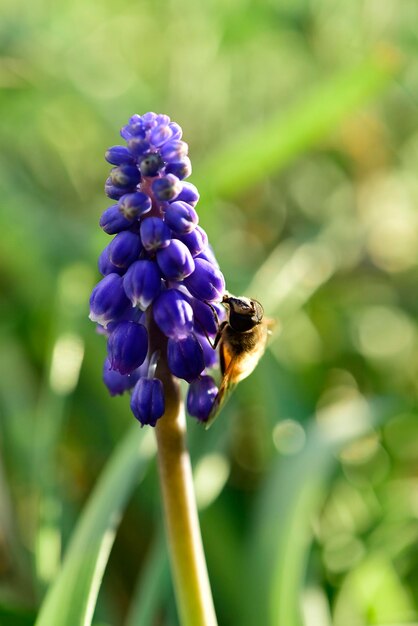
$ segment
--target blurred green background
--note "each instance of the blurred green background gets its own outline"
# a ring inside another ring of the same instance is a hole
[[[220,626],[352,626],[418,624],[418,412],[417,408],[418,154],[418,6],[416,0],[352,0],[168,1],[43,1],[3,0],[0,10],[0,321],[0,625],[33,625],[44,595],[58,575],[60,560],[106,464],[124,436],[129,453],[119,455],[112,481],[90,505],[85,545],[123,511],[92,618],[94,626],[174,626],[178,624],[162,534],[158,480],[150,435],[134,426],[126,397],[110,399],[100,379],[106,344],[87,319],[89,291],[98,278],[96,257],[109,239],[98,227],[99,214],[109,205],[102,190],[108,167],[102,156],[132,113],[163,112],[182,125],[194,168],[191,180],[200,187],[200,222],[208,232],[231,292],[259,298],[281,326],[255,373],[240,385],[213,428],[207,433],[189,419],[189,437],[207,559]],[[75,567],[67,598],[75,613],[94,575],[82,579]],[[52,622],[45,617],[42,626],[90,624],[95,598],[93,589],[86,622],[75,616]],[[102,530],[108,552],[114,536]]]

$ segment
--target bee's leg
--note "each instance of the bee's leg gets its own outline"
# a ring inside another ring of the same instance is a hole
[[[226,320],[219,325],[218,330],[216,334],[215,339],[213,345],[211,342],[208,337],[209,342],[213,349],[217,349],[216,348],[222,336],[223,331],[225,327],[228,323]]]
[[[203,329],[205,335],[209,343],[213,349],[216,349],[221,337],[223,329],[227,324],[227,320],[221,323],[219,319],[218,314],[214,306],[210,302],[204,301],[209,306],[212,311],[218,329],[213,344],[205,329]]]
[[[218,327],[219,328],[221,324],[220,323],[219,319],[218,314],[215,308],[210,302],[206,301],[205,300],[205,304],[207,304],[210,308],[211,309],[215,320]]]
[[[222,335],[223,330],[227,323],[226,320],[219,325],[213,344],[211,339],[204,328],[202,328],[203,332],[205,335],[211,347],[215,350],[219,342]]]

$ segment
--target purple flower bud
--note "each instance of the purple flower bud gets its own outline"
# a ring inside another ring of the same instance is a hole
[[[144,126],[143,121],[143,117],[138,114],[134,114],[130,117],[129,121],[129,125],[132,130],[133,134],[134,133],[142,132]],[[157,114],[151,114],[155,116]]]
[[[118,267],[125,268],[129,266],[133,262],[138,259],[142,248],[140,237],[136,234],[129,231],[124,231],[117,234],[108,246],[109,260]]]
[[[194,261],[188,249],[183,243],[176,239],[172,239],[167,247],[157,252],[157,262],[164,276],[169,280],[180,281],[191,274],[194,270],[195,266]]]
[[[192,172],[192,167],[190,159],[188,157],[184,157],[181,161],[172,162],[168,163],[165,169],[166,174],[170,173],[175,175],[178,179],[182,180],[190,176]]]
[[[181,292],[175,289],[169,289],[160,293],[153,305],[153,313],[154,319],[159,328],[167,337],[180,338],[185,337],[193,331],[193,312],[192,308]]]
[[[135,187],[140,181],[140,174],[137,167],[133,165],[125,164],[119,165],[121,166],[116,167],[111,170],[110,175],[111,182],[114,186],[119,187]]]
[[[208,338],[206,336],[196,333],[199,342],[202,347],[204,356],[205,368],[209,369],[219,365],[218,352],[212,346],[209,342]]]
[[[119,275],[112,273],[103,278],[94,288],[90,298],[90,313],[89,317],[92,321],[100,324],[105,327],[112,321],[118,318],[130,304],[124,291],[122,279]]]
[[[101,227],[107,234],[112,235],[128,229],[132,226],[132,220],[128,219],[121,213],[117,204],[115,204],[104,211],[100,219],[99,223]]]
[[[104,363],[103,372],[103,380],[111,396],[122,395],[127,390],[133,388],[139,378],[140,374],[139,369],[135,370],[129,375],[124,375],[115,370],[112,370],[110,366],[110,362],[108,358],[106,358]]]
[[[98,260],[98,268],[100,273],[104,276],[109,274],[114,273],[121,275],[125,272],[125,269],[116,266],[110,261],[109,256],[109,252],[107,245],[101,253]]]
[[[199,254],[204,251],[208,243],[208,238],[206,233],[199,225],[192,232],[182,235],[176,235],[176,239],[177,238],[186,245],[193,257],[197,256]]]
[[[181,235],[184,234],[189,233],[194,230],[198,222],[198,216],[194,208],[190,205],[181,201],[177,201],[170,204],[165,211],[165,222],[174,232]]]
[[[170,230],[163,220],[157,217],[148,217],[141,222],[140,229],[140,235],[143,246],[149,252],[153,252],[160,249],[165,248],[170,244],[171,238],[171,234]]]
[[[126,218],[131,220],[134,218],[138,218],[151,210],[152,202],[149,196],[142,192],[137,192],[130,194],[126,194],[121,197],[118,203],[118,207],[121,214]]]
[[[135,262],[130,266],[125,275],[123,281],[125,292],[134,307],[139,307],[145,311],[161,291],[161,275],[158,267],[155,262],[147,260],[140,260]]]
[[[150,143],[145,139],[140,136],[132,136],[127,140],[128,145],[129,153],[137,157],[142,156],[147,153],[150,149]]]
[[[108,323],[106,330],[108,337],[111,332],[115,329],[118,324],[123,321],[130,321],[143,324],[145,325],[145,316],[144,312],[139,309],[133,307],[128,305],[124,312],[114,321]]]
[[[188,144],[182,141],[178,140],[173,140],[175,141],[170,141],[164,144],[160,150],[162,158],[167,162],[179,161],[188,154]]]
[[[169,125],[169,126],[172,132],[172,137],[170,138],[174,141],[175,140],[180,140],[182,136],[182,129],[177,123],[173,122],[172,121]]]
[[[123,138],[127,140],[132,136],[140,136],[145,137],[145,131],[143,122],[141,116],[134,114],[130,119],[128,125],[122,127],[120,133]]]
[[[202,334],[206,333],[213,336],[216,335],[218,328],[214,313],[210,307],[205,303],[195,298],[191,298],[190,303],[193,310],[195,328],[198,333]],[[213,305],[216,309],[220,320],[222,314],[217,306]]]
[[[133,164],[134,162],[132,155],[129,151],[127,147],[118,145],[109,148],[105,154],[105,159],[110,163],[114,165]]]
[[[190,415],[197,418],[200,421],[204,422],[208,419],[218,392],[218,389],[212,377],[208,376],[201,376],[199,379],[192,382],[189,388],[187,396],[187,410]]]
[[[156,422],[165,413],[165,400],[162,382],[156,378],[143,378],[139,379],[134,388],[131,398],[130,406],[134,415],[142,425],[148,425],[155,426]]]
[[[156,122],[157,126],[165,126],[169,125],[170,121],[170,117],[168,115],[164,114],[157,114],[155,120],[156,118]]]
[[[146,177],[154,177],[158,175],[159,170],[163,168],[164,163],[161,157],[158,153],[151,153],[146,155],[140,160],[139,167],[142,175]]]
[[[145,327],[141,324],[129,321],[123,321],[116,325],[112,331],[108,339],[108,355],[111,366],[111,368],[118,371],[122,374],[130,374],[143,363],[146,357],[148,349],[148,335]]]
[[[190,334],[183,338],[176,339],[169,337],[167,347],[167,360],[169,368],[176,377],[184,379],[190,383],[198,377],[204,369],[205,365],[204,360],[203,350],[198,340],[194,334]]]
[[[194,207],[199,201],[200,195],[196,187],[192,183],[182,181],[182,190],[177,197],[175,201],[183,201],[189,204]]]
[[[157,123],[157,114],[153,112],[148,112],[141,116],[141,123],[143,128],[147,130],[148,130],[154,127]]]
[[[135,186],[120,187],[113,184],[111,178],[107,177],[105,184],[105,192],[108,197],[115,200],[118,200],[125,194],[135,191]]]
[[[210,245],[208,243],[208,246],[201,252],[197,255],[197,258],[202,258],[202,259],[207,261],[219,269],[219,264]]]
[[[150,140],[152,144],[156,147],[160,147],[169,140],[171,139],[172,135],[172,131],[168,124],[160,124],[153,129],[150,135]]]
[[[169,174],[163,177],[155,179],[152,184],[152,191],[156,199],[160,201],[168,201],[172,200],[177,197],[180,192],[182,188],[181,184],[178,178],[172,174]]]
[[[192,295],[198,299],[204,301],[220,301],[225,291],[225,283],[224,278],[220,270],[208,262],[202,259],[195,258],[195,270],[189,277],[185,278],[184,283]]]

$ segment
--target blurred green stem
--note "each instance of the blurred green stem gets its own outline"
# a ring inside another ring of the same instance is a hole
[[[157,422],[156,431],[159,470],[168,545],[174,586],[181,626],[216,626],[217,622],[212,597],[202,542],[193,483],[190,459],[186,444],[186,431],[184,407],[181,399],[179,385],[174,379],[164,358],[160,358],[157,370],[157,377],[163,381],[166,401],[166,410],[164,416]],[[150,343],[153,350],[160,350],[162,355],[166,353],[165,346],[166,340],[154,323],[150,315]]]

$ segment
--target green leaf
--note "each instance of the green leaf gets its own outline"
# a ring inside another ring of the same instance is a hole
[[[155,451],[153,435],[149,430],[145,431],[136,426],[128,432],[113,454],[102,474],[81,516],[64,560],[62,568],[56,580],[47,593],[36,622],[36,626],[88,626],[91,622],[100,585],[116,532],[125,504],[146,468]]]
[[[400,66],[398,51],[384,47],[378,49],[368,58],[354,68],[345,69],[335,76],[327,80],[311,93],[306,95],[287,112],[280,111],[271,119],[258,128],[249,130],[225,147],[218,150],[199,167],[199,171],[204,173],[204,177],[194,182],[201,191],[202,196],[209,194],[213,196],[234,197],[263,180],[271,174],[278,171],[299,155],[307,151],[322,140],[340,124],[342,120],[384,88],[394,77]]]

